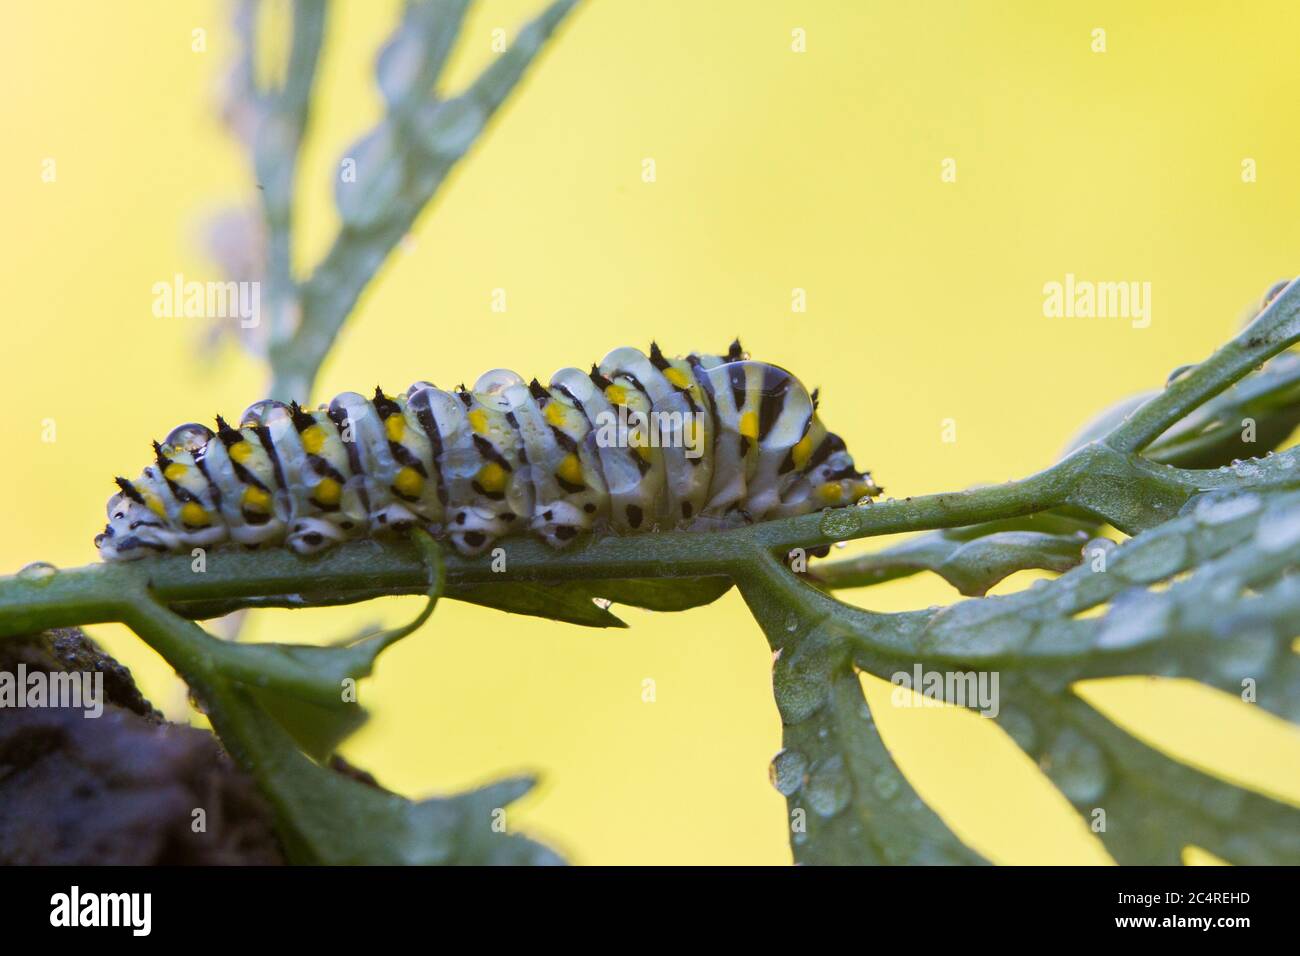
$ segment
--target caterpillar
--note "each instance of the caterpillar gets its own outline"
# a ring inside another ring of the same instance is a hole
[[[473,557],[504,536],[531,532],[559,548],[585,531],[635,533],[672,529],[709,530],[849,505],[881,492],[868,473],[858,471],[841,438],[825,429],[817,413],[818,396],[779,366],[749,360],[737,339],[724,356],[697,353],[671,360],[652,342],[648,356],[635,348],[617,348],[589,371],[561,369],[546,387],[502,368],[487,372],[471,387],[445,391],[421,380],[400,395],[344,393],[315,410],[267,399],[249,407],[234,428],[218,415],[215,431],[201,424],[182,424],[153,446],[155,461],[134,481],[116,478],[119,491],[108,500],[108,525],[94,540],[102,559],[126,560],[231,541],[249,548],[283,544],[301,554],[315,554],[347,539],[423,527]]]

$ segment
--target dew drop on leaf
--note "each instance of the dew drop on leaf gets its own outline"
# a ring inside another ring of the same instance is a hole
[[[1132,647],[1157,638],[1164,633],[1169,617],[1169,608],[1159,596],[1141,589],[1133,589],[1122,593],[1113,601],[1104,618],[1096,642],[1097,648],[1112,649]]]
[[[893,799],[899,791],[900,785],[897,775],[891,770],[882,768],[874,777],[872,781],[872,788],[881,799],[888,801]]]
[[[850,509],[834,509],[825,512],[819,526],[821,533],[827,537],[840,538],[851,536],[857,532],[860,526],[858,516]]]
[[[769,770],[769,776],[773,786],[783,795],[790,796],[799,790],[803,785],[808,766],[808,760],[801,752],[793,750],[782,750],[772,760]]]
[[[1195,511],[1197,521],[1209,526],[1223,525],[1249,515],[1260,509],[1261,505],[1260,498],[1252,493],[1230,496],[1208,496],[1197,504]]]
[[[1247,677],[1256,677],[1267,673],[1276,652],[1277,644],[1271,631],[1261,627],[1258,627],[1220,637],[1213,648],[1212,655],[1214,666],[1225,679],[1235,682]]]
[[[1281,553],[1300,545],[1300,510],[1290,509],[1280,514],[1272,514],[1268,520],[1260,522],[1256,532],[1256,542],[1261,551],[1271,554]]]
[[[789,725],[798,723],[815,713],[823,705],[826,695],[826,686],[818,676],[779,675],[774,682],[774,693],[779,711],[784,722]]]
[[[48,562],[38,561],[27,564],[17,572],[17,577],[22,580],[42,587],[48,585],[57,573],[57,568]]]
[[[1114,572],[1127,580],[1139,583],[1149,583],[1163,580],[1179,571],[1187,558],[1187,545],[1185,539],[1177,534],[1138,536],[1125,547],[1119,550],[1112,565]]]
[[[1072,729],[1066,729],[1059,735],[1046,756],[1046,769],[1054,783],[1073,802],[1080,803],[1095,800],[1105,792],[1108,780],[1108,772],[1104,756],[1099,748]]]
[[[835,755],[814,768],[804,789],[805,798],[812,809],[822,817],[831,817],[837,815],[847,806],[852,795],[852,786],[845,771],[842,756]]]

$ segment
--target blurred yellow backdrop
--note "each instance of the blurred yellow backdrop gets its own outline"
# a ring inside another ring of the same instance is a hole
[[[1293,2],[892,4],[825,0],[587,0],[373,285],[325,367],[316,396],[426,379],[451,384],[502,364],[538,376],[654,337],[671,352],[721,348],[738,333],[754,356],[778,362],[822,388],[824,417],[892,495],[926,493],[1021,476],[1048,464],[1085,418],[1215,348],[1274,279],[1296,273],[1300,218]],[[7,97],[0,175],[5,225],[0,270],[7,305],[0,359],[0,497],[6,504],[0,571],[34,560],[87,563],[115,474],[136,474],[149,457],[148,441],[180,422],[239,412],[265,388],[266,369],[230,345],[201,356],[201,321],[152,316],[152,284],[173,277],[218,278],[196,239],[203,217],[254,194],[244,155],[217,122],[218,86],[236,51],[223,3],[12,3],[0,44],[0,74]],[[388,785],[412,796],[457,789],[526,768],[544,778],[511,821],[581,863],[789,862],[783,801],[766,780],[781,728],[770,694],[770,653],[736,595],[674,617],[623,610],[631,630],[599,633],[445,602],[424,630],[384,656],[362,696],[376,718],[344,751]],[[1110,857],[1039,773],[991,723],[961,712],[883,708],[878,721],[905,772],[963,838],[998,862],[1106,862]],[[1230,698],[1177,684],[1134,680],[1088,687],[1089,698],[1152,742],[1293,802],[1300,799],[1300,744],[1294,731]],[[300,179],[298,264],[313,265],[337,228],[330,191],[338,157],[381,112],[371,66],[399,7],[395,2],[336,4]],[[1042,285],[1065,277],[1151,282],[1152,323],[1043,317]],[[363,607],[256,615],[251,639],[315,640],[411,613],[410,600]],[[458,87],[489,59],[493,28],[514,29],[541,0],[486,0],[470,18],[449,79]],[[181,685],[147,648],[118,627],[93,628],[172,717],[188,714]],[[918,579],[851,597],[894,610],[951,600],[946,584]],[[492,289],[507,290],[508,313],[490,311]],[[792,289],[806,289],[807,312],[791,312]],[[645,677],[656,680],[657,702],[642,703]],[[955,421],[957,442],[941,441],[944,419]],[[192,51],[193,30],[206,30],[206,51]],[[656,182],[642,181],[644,159],[655,160]]]

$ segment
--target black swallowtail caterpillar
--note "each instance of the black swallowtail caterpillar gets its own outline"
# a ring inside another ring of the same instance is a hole
[[[880,492],[868,474],[858,472],[840,437],[826,431],[817,414],[817,396],[778,366],[748,360],[737,340],[725,356],[697,354],[670,360],[652,343],[648,356],[634,348],[618,348],[587,373],[571,367],[557,372],[548,387],[501,368],[484,374],[471,389],[442,390],[419,381],[402,395],[341,393],[326,407],[310,409],[268,400],[249,407],[236,429],[218,416],[216,432],[199,424],[181,425],[154,447],[156,461],[135,481],[117,478],[120,492],[108,501],[109,524],[95,542],[103,559],[120,560],[232,541],[250,547],[283,543],[306,555],[351,538],[421,526],[450,540],[465,555],[479,554],[504,535],[532,532],[558,548],[588,529],[630,533],[673,528],[714,529],[848,505]]]

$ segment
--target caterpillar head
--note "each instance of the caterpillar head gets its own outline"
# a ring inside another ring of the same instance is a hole
[[[95,537],[94,542],[103,560],[131,560],[175,549],[179,539],[138,497],[122,492],[110,498],[107,507],[108,523],[103,532]]]

